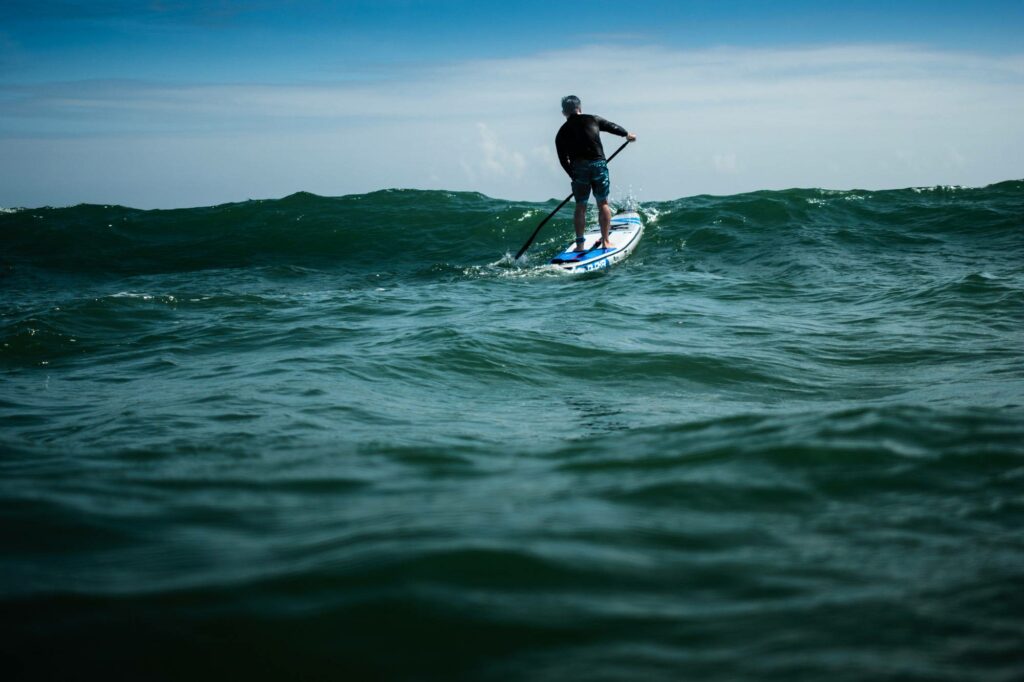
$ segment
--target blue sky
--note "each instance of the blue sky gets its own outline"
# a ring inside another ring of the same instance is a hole
[[[1024,2],[587,2],[581,12],[553,2],[376,1],[372,2],[155,1],[30,2],[7,0],[0,6],[0,206],[113,202],[146,207],[192,205],[282,195],[299,190],[335,195],[393,186],[475,190],[506,198],[543,199],[564,194],[564,177],[553,161],[558,97],[573,91],[584,99],[584,107],[636,130],[641,142],[620,158],[613,180],[650,200],[791,186],[868,187],[985,183],[1024,175]]]

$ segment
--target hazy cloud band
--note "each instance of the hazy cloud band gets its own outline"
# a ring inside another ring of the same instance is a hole
[[[1024,176],[1024,58],[935,51],[903,46],[858,45],[794,49],[677,50],[661,47],[589,47],[516,58],[401,69],[331,83],[242,85],[210,85],[101,81],[0,86],[0,205],[114,202],[143,206],[191,205],[285,194],[302,189],[327,195],[392,187],[466,189],[506,198],[542,199],[567,193],[567,180],[554,160],[553,135],[561,121],[557,100],[570,92],[583,98],[584,109],[607,117],[640,134],[640,143],[616,160],[612,178],[619,191],[631,185],[643,200],[796,186],[883,187],[935,184],[980,184]]]

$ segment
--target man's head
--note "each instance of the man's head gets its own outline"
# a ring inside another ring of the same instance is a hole
[[[577,96],[573,95],[562,97],[561,104],[563,115],[568,116],[577,113],[581,110],[581,101]]]

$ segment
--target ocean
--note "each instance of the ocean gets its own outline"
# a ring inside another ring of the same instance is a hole
[[[571,236],[571,210],[553,218],[520,264],[510,258],[556,202],[504,201],[473,193],[397,190],[334,198],[307,194],[199,208],[149,211],[98,205],[0,211],[0,655],[6,679],[244,679],[421,680],[1024,680],[1024,180],[981,188],[937,187],[882,191],[800,189],[639,202],[647,232],[632,258],[605,272],[572,276],[543,265]]]

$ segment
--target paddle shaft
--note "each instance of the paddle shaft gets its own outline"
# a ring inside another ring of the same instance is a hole
[[[515,257],[517,261],[531,245],[539,233],[542,227],[570,201],[574,195],[570,194],[549,214],[541,222],[534,231],[526,242],[518,252]],[[606,163],[614,159],[629,143],[628,139],[607,159]]]

